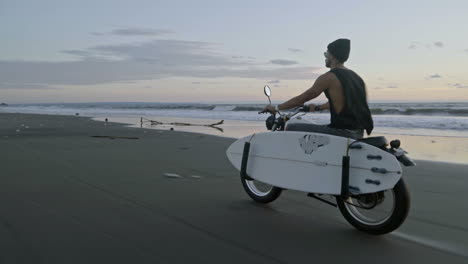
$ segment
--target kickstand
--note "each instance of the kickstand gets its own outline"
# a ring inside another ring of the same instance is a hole
[[[330,205],[334,207],[337,207],[337,204],[331,202],[317,196],[316,194],[312,193],[308,193],[307,196],[313,198],[314,198],[325,203]]]

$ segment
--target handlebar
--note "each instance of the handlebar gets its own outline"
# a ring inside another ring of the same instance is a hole
[[[276,114],[272,114],[268,117],[266,121],[266,125],[268,130],[276,131],[277,129],[282,130],[284,130],[285,124],[288,120],[289,120],[294,116],[301,112],[308,112],[309,110],[309,106],[300,106],[302,107],[297,107],[294,111],[288,114],[286,114],[279,112],[278,111],[279,115],[277,118]]]
[[[310,106],[306,105],[301,106],[303,107],[299,107],[299,110],[302,112],[309,112],[310,110]]]

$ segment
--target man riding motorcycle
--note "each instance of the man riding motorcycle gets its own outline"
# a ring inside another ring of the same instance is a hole
[[[304,103],[317,97],[323,92],[327,96],[328,102],[321,105],[309,104],[309,111],[318,111],[329,109],[331,117],[331,121],[329,125],[322,125],[298,123],[289,124],[285,129],[289,131],[303,131],[320,133],[346,137],[356,139],[362,138],[365,130],[369,136],[373,129],[373,120],[368,106],[366,92],[365,84],[361,77],[351,70],[345,67],[344,64],[348,59],[350,50],[350,40],[346,39],[339,39],[334,41],[327,46],[327,50],[324,54],[326,67],[331,69],[328,72],[318,77],[312,87],[303,93],[281,104],[275,106],[271,105],[267,105],[261,112],[268,112],[275,113],[281,110],[289,109],[304,105]]]

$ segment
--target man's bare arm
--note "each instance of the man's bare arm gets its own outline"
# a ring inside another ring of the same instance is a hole
[[[279,105],[278,106],[279,110],[289,109],[295,107],[302,106],[304,103],[317,97],[325,90],[329,87],[330,79],[327,73],[319,77],[315,82],[312,87],[303,93]]]

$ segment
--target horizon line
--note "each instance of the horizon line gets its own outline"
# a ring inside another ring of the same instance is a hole
[[[268,102],[254,100],[252,101],[208,101],[204,102],[188,101],[174,101],[170,102],[154,101],[78,101],[74,102],[70,101],[56,102],[20,102],[10,103],[0,102],[8,105],[6,106],[15,105],[41,104],[78,104],[82,103],[85,104],[100,103],[98,104],[107,103],[146,103],[169,104],[264,104],[268,104]],[[368,101],[369,104],[376,103],[468,103],[468,100],[462,101],[441,100],[437,101],[431,100],[420,100],[416,101],[412,100],[374,100],[372,101]],[[285,102],[278,100],[273,100],[271,104],[279,104]],[[315,103],[322,103],[327,102],[324,100],[319,100]]]

